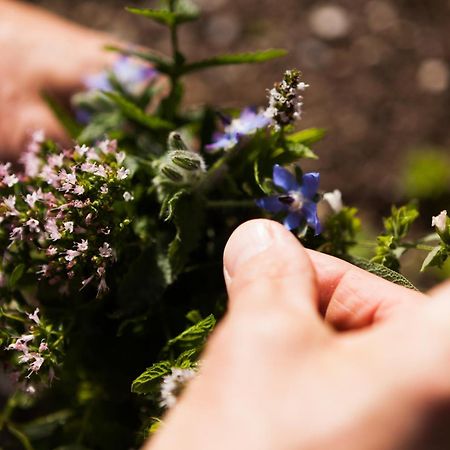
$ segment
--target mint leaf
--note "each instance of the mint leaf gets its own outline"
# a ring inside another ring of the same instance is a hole
[[[260,63],[284,56],[288,53],[281,49],[270,49],[262,51],[233,54],[221,55],[188,64],[182,69],[183,73],[188,73],[207,68],[225,65],[232,65],[254,63]]]

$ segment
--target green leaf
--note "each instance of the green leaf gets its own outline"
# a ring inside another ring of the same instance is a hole
[[[145,8],[145,9],[129,7],[124,8],[130,13],[151,19],[161,24],[171,28],[179,24],[196,20],[199,15],[198,9],[194,8],[190,2],[190,7],[182,8],[183,2],[180,2],[180,6],[174,13],[166,9],[153,9]]]
[[[66,131],[70,137],[75,138],[78,136],[82,129],[82,128],[74,119],[71,113],[65,109],[63,105],[62,105],[54,98],[50,95],[45,93],[42,96],[47,105],[50,109],[55,117]]]
[[[312,145],[314,143],[320,141],[324,137],[325,133],[325,129],[317,128],[309,128],[292,134],[285,137],[290,142],[302,144],[308,146]]]
[[[284,56],[288,53],[281,49],[270,49],[264,51],[250,52],[234,54],[221,55],[207,59],[187,64],[182,70],[183,73],[188,73],[207,68],[225,65],[232,65],[252,63],[260,63]]]
[[[291,142],[287,141],[286,144],[286,148],[279,150],[279,154],[274,157],[273,164],[277,163],[281,165],[286,165],[298,161],[299,159],[303,159],[307,158],[312,159],[317,159],[317,156],[310,148],[303,144],[295,142]]]
[[[422,265],[421,270],[422,271],[429,267],[438,266],[436,267],[441,267],[446,260],[448,256],[447,250],[440,245],[435,247],[429,252]]]
[[[169,130],[174,128],[173,124],[158,117],[154,116],[148,114],[133,103],[123,96],[115,92],[103,92],[103,94],[114,102],[126,117],[151,130]]]
[[[131,56],[136,57],[145,61],[152,63],[159,72],[164,73],[171,73],[172,63],[170,59],[164,56],[149,50],[143,50],[131,49],[109,45],[105,47],[106,50],[119,53],[126,56]]]
[[[43,416],[36,418],[36,419],[26,423],[21,426],[22,431],[33,441],[44,438],[48,437],[54,433],[58,427],[62,427],[66,424],[69,419],[74,413],[69,410],[65,409]]]
[[[202,347],[208,336],[214,327],[216,323],[215,317],[212,314],[207,317],[184,331],[176,337],[168,341],[165,350],[175,347],[182,349],[197,349],[198,347]]]
[[[170,373],[172,368],[172,365],[170,361],[162,361],[155,364],[148,368],[138,377],[132,382],[131,391],[138,394],[147,394],[151,393],[158,388],[161,378]]]
[[[352,264],[380,277],[396,284],[413,290],[417,290],[417,288],[405,277],[397,272],[390,269],[380,264],[372,262],[366,259],[358,257],[353,257],[349,256],[351,257],[345,258]]]
[[[11,275],[9,276],[8,281],[8,287],[11,291],[15,289],[18,282],[19,282],[23,275],[25,271],[25,264],[21,263],[23,264],[18,264],[14,269]]]

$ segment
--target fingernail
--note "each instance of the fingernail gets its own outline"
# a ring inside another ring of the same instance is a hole
[[[250,259],[268,249],[273,243],[274,237],[269,223],[265,221],[254,221],[252,225],[236,231],[230,239],[225,249],[224,270],[226,281],[230,281],[244,263]]]

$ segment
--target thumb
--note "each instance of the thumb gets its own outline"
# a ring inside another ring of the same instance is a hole
[[[224,272],[229,298],[229,307],[231,315],[237,310],[244,310],[254,314],[262,313],[263,315],[284,312],[292,315],[295,320],[305,320],[320,324],[322,321],[318,312],[318,296],[316,276],[311,262],[306,252],[296,238],[279,223],[262,219],[258,219],[244,223],[236,229],[228,241],[224,253]],[[271,320],[268,315],[266,319]]]

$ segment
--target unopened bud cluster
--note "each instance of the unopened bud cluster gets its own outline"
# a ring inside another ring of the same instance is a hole
[[[301,75],[300,71],[293,69],[285,72],[283,79],[280,83],[276,83],[273,88],[269,92],[269,105],[265,112],[266,117],[270,118],[274,128],[278,130],[285,126],[290,125],[301,118],[303,102],[303,98],[301,94],[309,85],[301,81]]]
[[[206,168],[204,161],[201,155],[189,150],[181,137],[178,133],[174,132],[170,134],[168,141],[168,153],[160,160],[156,164],[161,176],[157,177],[157,182],[165,184],[193,184],[201,178],[205,172]]]

